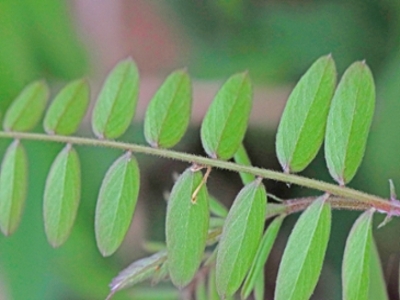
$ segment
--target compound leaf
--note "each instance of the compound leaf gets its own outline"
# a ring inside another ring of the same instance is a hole
[[[138,196],[140,181],[138,164],[133,155],[129,151],[113,163],[107,172],[103,180],[100,190],[97,203],[95,217],[95,231],[97,244],[99,249],[103,256],[109,256],[115,252],[122,242],[130,225],[135,208]]]
[[[369,277],[370,260],[372,239],[372,224],[373,210],[371,209],[363,213],[356,221],[353,226],[347,239],[344,254],[342,269],[343,295],[343,300],[364,300],[368,299],[369,285],[370,282]]]
[[[277,133],[276,142],[277,155],[280,163],[285,172],[298,172],[303,170],[315,157],[322,144],[330,105],[336,83],[336,69],[331,54],[318,59],[301,78],[290,95],[281,118]]]
[[[89,96],[89,86],[86,80],[81,79],[72,82],[67,85],[60,91],[51,104],[46,113],[43,124],[45,131],[49,134],[69,135],[75,132],[78,128],[85,114],[90,101]]]
[[[342,78],[334,95],[328,117],[325,141],[325,155],[328,168],[331,175],[339,184],[343,185],[352,179],[361,163],[364,153],[375,105],[375,90],[374,81],[371,72],[365,62],[355,62],[347,69]]]
[[[26,199],[27,187],[27,182],[28,162],[26,152],[21,143],[16,139],[8,148],[3,158],[0,173],[0,228],[4,235],[11,235],[16,230],[19,224]]]
[[[136,65],[132,59],[128,58],[115,66],[108,76],[101,90],[92,113],[92,127],[96,136],[100,138],[116,138],[122,135],[128,127],[135,113],[139,87],[139,75]]]
[[[178,70],[169,75],[165,81],[156,93],[150,102],[146,112],[144,123],[144,131],[147,142],[154,147],[169,148],[178,143],[183,136],[189,124],[191,112],[192,99],[192,95],[190,78],[185,70]]]
[[[201,130],[201,138],[203,147],[208,155],[213,158],[217,158],[225,160],[230,159],[235,154],[243,140],[247,127],[248,120],[250,115],[252,104],[252,88],[250,79],[247,72],[232,75],[218,92],[207,112],[202,123]]]
[[[23,90],[13,102],[8,109],[4,117],[3,126],[6,131],[27,131],[33,128],[39,121],[45,109],[47,101],[49,97],[49,90],[46,83],[43,81],[35,81],[24,88]]]
[[[274,299],[279,300],[295,300],[310,299],[320,275],[327,246],[329,239],[331,224],[331,209],[330,204],[325,202],[325,196],[321,196],[304,211],[295,225],[289,239],[283,254],[278,273],[277,282]]]
[[[242,299],[248,298],[250,294],[255,287],[260,274],[263,274],[263,269],[269,255],[278,233],[282,223],[284,216],[283,215],[274,219],[268,227],[264,234],[259,246],[255,257],[253,261],[249,272],[244,283],[242,288],[241,295]]]
[[[166,240],[168,255],[168,262],[167,262],[171,280],[177,287],[184,287],[192,280],[201,262],[206,244],[207,234],[209,226],[209,215],[208,192],[204,183],[198,191],[196,198],[192,199],[193,194],[202,182],[203,178],[202,173],[189,168],[183,173],[179,177],[172,190],[168,202],[166,218]]]
[[[264,223],[267,197],[265,189],[261,182],[261,180],[257,179],[243,188],[237,196],[227,216],[218,247],[216,266],[216,279],[217,289],[220,297],[224,299],[233,295],[239,288],[251,266],[261,239]]]
[[[77,153],[71,145],[67,144],[63,150],[57,156],[52,165],[46,181],[43,207],[45,231],[49,242],[53,247],[57,247],[63,244],[67,239],[70,233],[75,220],[80,200],[81,184],[81,175],[79,158]]]

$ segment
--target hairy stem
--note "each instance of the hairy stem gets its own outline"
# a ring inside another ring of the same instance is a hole
[[[361,209],[368,207],[374,207],[379,211],[394,215],[400,215],[400,205],[398,201],[389,201],[386,199],[346,187],[332,184],[314,179],[307,178],[302,176],[291,174],[250,166],[246,166],[234,163],[195,155],[171,150],[153,148],[146,146],[116,141],[81,137],[42,134],[38,133],[8,132],[0,131],[0,138],[7,138],[33,140],[52,142],[69,143],[79,145],[95,146],[119,149],[126,151],[151,155],[188,162],[211,167],[219,168],[236,172],[241,172],[250,174],[264,178],[302,186],[328,193],[343,198],[347,200],[338,205],[343,208],[347,208],[347,202],[352,200],[352,205]]]

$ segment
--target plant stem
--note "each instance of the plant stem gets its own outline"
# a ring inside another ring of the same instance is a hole
[[[39,133],[8,132],[0,131],[0,138],[8,138],[52,142],[69,143],[79,145],[95,146],[119,149],[126,151],[151,155],[193,163],[201,165],[224,169],[232,171],[246,173],[265,178],[302,186],[317,190],[348,199],[352,199],[355,206],[361,206],[362,208],[366,206],[375,208],[379,211],[389,213],[392,215],[400,215],[400,206],[399,202],[389,201],[386,199],[346,187],[332,184],[325,182],[296,175],[250,166],[246,166],[230,162],[214,159],[204,157],[186,153],[140,145],[110,140],[103,140],[92,138],[43,134]]]

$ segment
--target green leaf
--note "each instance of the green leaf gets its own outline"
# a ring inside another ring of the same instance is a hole
[[[137,162],[133,155],[129,151],[114,162],[106,173],[101,186],[97,203],[95,217],[95,230],[97,245],[103,256],[109,256],[115,252],[122,242],[130,225],[137,201],[140,183],[139,170]]]
[[[207,287],[208,286],[207,292],[208,298],[206,299],[213,300],[220,300],[220,298],[217,291],[216,280],[216,276],[215,267],[211,267],[208,277]]]
[[[208,193],[205,184],[200,188],[194,203],[191,198],[193,194],[203,180],[202,172],[194,171],[189,167],[178,179],[173,188],[168,202],[166,220],[166,240],[168,255],[168,266],[171,279],[174,284],[179,287],[184,287],[192,280],[200,265],[206,245],[207,233],[209,226],[209,214]]]
[[[51,104],[46,113],[43,124],[45,131],[49,134],[69,135],[75,132],[78,128],[85,114],[90,101],[89,96],[90,91],[89,86],[86,80],[80,79],[81,80],[76,80],[67,85],[60,91]]]
[[[168,279],[169,277],[168,269],[167,264],[168,263],[164,262],[157,269],[152,276],[151,283],[153,286],[157,284],[161,281],[163,280],[164,281]],[[166,254],[166,251],[165,252]]]
[[[147,257],[143,258],[136,261],[120,272],[117,277],[113,279],[110,285],[111,292],[110,293],[109,298],[118,291],[131,287],[136,284],[150,278],[152,276],[156,273],[162,264],[166,261],[167,257],[167,252],[164,250]]]
[[[116,138],[122,135],[128,127],[135,113],[139,87],[139,75],[136,65],[132,59],[128,58],[115,66],[108,76],[102,88],[95,105],[92,116],[92,127],[96,136],[100,138]]]
[[[39,121],[45,109],[49,94],[48,87],[44,81],[36,81],[26,86],[23,90],[13,102],[8,109],[3,122],[3,126],[6,131],[27,131],[33,128]]]
[[[364,153],[375,105],[375,90],[374,81],[371,72],[365,62],[355,62],[347,69],[342,78],[334,95],[328,117],[325,141],[325,155],[329,171],[331,175],[339,184],[343,185],[352,179],[361,163]]]
[[[369,274],[370,278],[369,289],[368,299],[371,300],[377,299],[384,300],[389,300],[386,284],[382,268],[381,262],[376,244],[372,237],[371,253],[370,262],[370,270]]]
[[[8,148],[3,158],[0,173],[0,228],[4,235],[11,235],[16,230],[19,224],[24,206],[26,198],[28,179],[28,159],[24,148],[19,140],[15,140]]]
[[[321,196],[304,211],[295,225],[289,239],[283,254],[278,273],[277,282],[274,299],[279,300],[310,299],[320,275],[327,246],[329,239],[331,224],[331,209],[330,204],[325,202],[326,196]]]
[[[257,277],[256,276],[256,280],[254,290],[254,299],[257,300],[264,300],[265,288],[265,279],[264,270],[261,270],[261,271]]]
[[[228,211],[226,207],[215,198],[211,196],[210,195],[209,201],[209,205],[211,214],[216,216],[219,217],[224,218],[228,215]]]
[[[241,295],[242,299],[247,299],[254,288],[257,282],[258,278],[263,271],[264,266],[267,260],[284,218],[284,216],[282,215],[273,220],[266,230],[258,248],[256,255],[253,261],[249,272],[244,283],[242,288]]]
[[[252,104],[252,86],[247,72],[232,75],[218,92],[207,112],[202,123],[201,130],[201,138],[203,146],[207,154],[211,157],[226,160],[230,159],[235,154],[243,140],[247,127],[248,120],[250,115]]]
[[[265,189],[259,178],[243,188],[237,196],[227,216],[218,247],[216,267],[216,275],[217,289],[220,297],[224,299],[234,294],[239,288],[250,268],[257,251],[262,235],[264,224],[267,197]]]
[[[374,211],[372,209],[363,213],[356,221],[353,226],[347,239],[344,254],[342,269],[343,295],[343,300],[359,300],[368,299],[369,285],[370,282],[369,277],[369,273],[372,238],[372,219]]]
[[[329,54],[318,59],[301,78],[290,95],[281,118],[277,133],[276,142],[276,149],[278,158],[281,165],[285,172],[298,172],[303,170],[315,157],[322,144],[325,132],[326,123],[330,105],[336,83],[336,70],[334,61]]]
[[[77,153],[71,145],[67,144],[63,150],[58,155],[52,165],[46,181],[43,207],[45,231],[49,242],[53,247],[57,247],[63,244],[67,239],[70,233],[74,223],[79,205],[81,189],[81,175],[79,158]]]
[[[200,277],[196,283],[195,294],[195,300],[208,300],[207,295],[207,293],[205,283],[205,279],[206,278],[202,277],[201,278]]]
[[[144,132],[147,142],[154,147],[168,148],[172,147],[180,141],[184,134],[189,124],[191,112],[192,100],[192,92],[190,78],[185,70],[178,70],[169,75],[165,81],[156,93],[150,102],[147,109],[144,122]]]
[[[247,166],[252,166],[248,155],[243,143],[242,143],[237,151],[234,155],[234,161],[238,164],[244,165]],[[255,180],[255,176],[252,174],[241,172],[239,174],[243,183],[245,185]]]

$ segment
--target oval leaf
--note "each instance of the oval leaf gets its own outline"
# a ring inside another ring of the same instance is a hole
[[[368,67],[364,62],[356,62],[347,69],[342,78],[334,95],[328,118],[325,141],[325,155],[329,171],[331,175],[339,184],[343,185],[352,179],[361,163],[364,153],[375,105],[375,90],[374,81],[371,72]]]
[[[66,86],[60,91],[51,104],[46,113],[43,124],[45,131],[49,134],[69,135],[75,132],[78,128],[86,112],[89,102],[89,85],[85,80],[81,79],[72,82]]]
[[[33,128],[39,121],[45,109],[49,94],[48,87],[44,81],[37,81],[30,84],[26,87],[23,90],[13,102],[7,110],[3,123],[4,129],[8,131],[27,131]]]
[[[266,230],[258,248],[255,258],[252,263],[252,265],[244,283],[241,294],[242,299],[247,299],[252,291],[255,287],[259,277],[262,276],[264,267],[276,238],[282,223],[284,216],[282,215],[273,220]]]
[[[295,225],[289,239],[283,254],[278,273],[277,282],[274,299],[279,300],[287,300],[296,299],[301,300],[310,298],[314,290],[320,275],[327,246],[329,239],[331,224],[331,209],[330,204],[325,202],[326,196],[322,196],[313,202],[302,214]]]
[[[116,138],[122,135],[128,127],[134,115],[138,98],[139,82],[139,76],[137,68],[133,60],[129,58],[119,63],[109,74],[102,88],[95,105],[92,116],[92,127],[96,136],[100,138]]]
[[[326,123],[330,105],[336,83],[336,71],[335,64],[331,55],[327,55],[317,60],[301,78],[290,95],[281,118],[277,133],[276,142],[276,149],[278,158],[281,165],[285,172],[298,172],[303,170],[315,157],[322,144],[325,132]]]
[[[103,256],[109,256],[115,252],[122,242],[130,225],[135,208],[138,196],[140,182],[138,165],[136,160],[129,151],[113,163],[107,172],[101,186],[96,208],[95,221],[95,230],[97,245]]]
[[[190,78],[184,69],[172,73],[165,81],[153,97],[147,109],[144,122],[144,132],[146,140],[151,146],[156,147],[168,148],[172,147],[180,141],[184,134],[189,124],[191,112],[192,100],[192,94]]]
[[[201,130],[201,138],[203,147],[208,155],[213,158],[217,158],[226,160],[232,158],[238,149],[244,137],[247,127],[248,120],[250,115],[252,104],[252,89],[250,79],[247,72],[231,76],[218,92],[207,112],[202,123]]]
[[[216,280],[219,296],[224,299],[233,295],[239,288],[251,266],[261,239],[264,225],[266,206],[266,192],[261,180],[257,179],[243,188],[237,196],[227,216],[219,244],[218,249],[216,267]]]
[[[0,174],[0,228],[4,235],[11,235],[16,230],[19,224],[26,199],[28,174],[28,162],[25,150],[18,140],[15,140],[8,148],[3,158]]]
[[[58,155],[52,165],[46,181],[43,206],[45,231],[49,242],[53,247],[57,247],[63,244],[67,239],[71,231],[77,212],[80,200],[81,184],[81,175],[79,158],[77,153],[69,143]]]
[[[359,217],[354,224],[347,239],[345,249],[342,270],[343,294],[343,299],[346,300],[368,300],[369,280],[369,273],[372,237],[372,224],[373,210],[368,210]]]
[[[198,269],[201,262],[206,244],[207,234],[209,226],[209,214],[208,193],[205,184],[202,185],[194,202],[192,199],[192,195],[202,182],[203,178],[202,173],[198,171],[193,171],[189,168],[179,177],[172,190],[168,203],[166,219],[166,240],[168,255],[168,266],[171,279],[174,284],[179,287],[184,287],[192,280]]]

